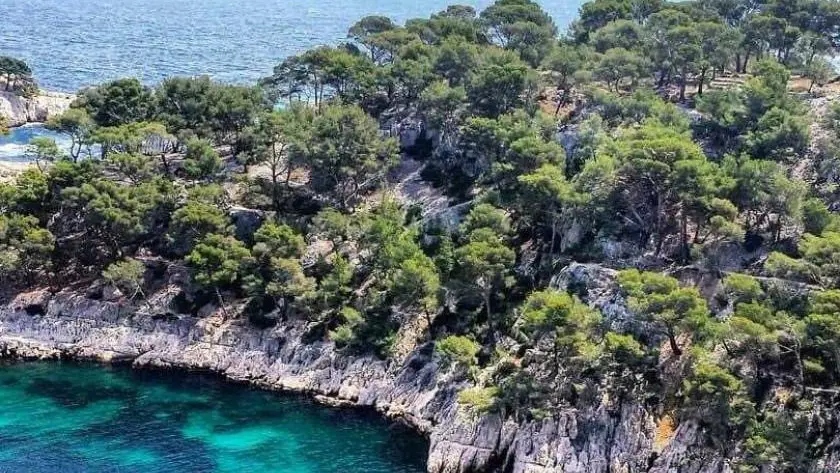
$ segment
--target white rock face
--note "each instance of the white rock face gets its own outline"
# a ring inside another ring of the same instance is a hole
[[[132,362],[135,367],[175,368],[214,371],[228,378],[268,389],[304,392],[329,405],[372,407],[390,418],[404,422],[430,438],[428,473],[470,473],[503,471],[517,473],[733,473],[728,461],[723,454],[699,448],[703,434],[695,423],[688,421],[677,426],[664,440],[657,440],[657,417],[644,404],[629,399],[606,401],[586,409],[567,408],[548,419],[516,422],[494,414],[475,417],[459,407],[456,393],[464,386],[439,368],[429,344],[421,345],[402,359],[387,362],[372,357],[347,355],[326,342],[306,342],[304,322],[288,321],[269,329],[257,329],[242,320],[226,320],[217,313],[200,318],[167,312],[168,300],[153,298],[148,307],[140,308],[114,301],[92,300],[79,293],[36,291],[22,294],[0,308],[0,357],[95,359],[104,362]],[[593,290],[594,303],[613,301],[609,295],[610,273],[593,266],[580,265],[555,280],[556,286],[585,278]],[[811,473],[839,472],[840,456],[829,453]]]
[[[75,97],[75,95],[44,91],[32,98],[27,98],[19,96],[10,92],[0,91],[0,114],[7,118],[10,126],[19,126],[29,123],[46,121],[49,117],[60,114],[67,110]]]

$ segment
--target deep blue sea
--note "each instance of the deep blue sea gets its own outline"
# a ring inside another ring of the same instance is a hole
[[[399,22],[418,17],[427,17],[453,3],[469,4],[480,9],[491,4],[491,0],[0,0],[0,54],[20,57],[30,63],[41,86],[48,89],[72,92],[82,87],[125,76],[135,76],[154,84],[166,76],[208,74],[219,80],[239,83],[252,82],[271,73],[273,67],[285,57],[321,44],[330,44],[345,39],[348,28],[361,17],[372,14],[386,15]],[[575,16],[583,0],[542,0],[541,4],[553,17],[562,31]]]
[[[491,0],[35,0],[0,0],[0,54],[22,58],[30,64],[41,88],[72,93],[84,87],[123,77],[137,77],[152,85],[169,76],[207,74],[219,80],[234,83],[251,83],[270,74],[274,66],[284,58],[318,45],[336,43],[345,39],[348,28],[360,18],[373,14],[386,15],[401,23],[410,18],[427,17],[451,4],[468,4],[480,10],[491,4]],[[24,160],[23,151],[31,136],[46,133],[42,127],[31,126],[0,138],[0,160]],[[540,0],[541,4],[552,16],[562,32],[574,18],[584,0]]]

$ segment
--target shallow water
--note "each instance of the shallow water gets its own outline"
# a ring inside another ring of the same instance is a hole
[[[167,76],[208,74],[220,80],[232,82],[252,82],[271,73],[273,66],[289,55],[298,53],[316,45],[333,43],[345,39],[348,28],[362,16],[381,13],[401,22],[411,18],[426,17],[450,4],[468,4],[480,9],[490,4],[492,0],[126,0],[0,0],[0,54],[23,58],[30,63],[40,84],[47,89],[69,91],[121,77],[137,76],[152,84]],[[541,5],[550,13],[562,31],[575,16],[583,0],[540,0]]]
[[[55,473],[311,473],[423,473],[427,444],[420,436],[390,424],[373,413],[322,407],[302,398],[261,391],[222,382],[217,377],[163,372],[141,371],[85,364],[42,362],[0,365],[0,472]]]
[[[45,136],[55,139],[57,143],[65,152],[69,152],[70,144],[70,140],[68,136],[48,130],[41,124],[29,124],[24,126],[11,129],[9,134],[4,136],[0,135],[0,161],[23,162],[28,161],[25,155],[27,145],[32,138],[39,136]]]

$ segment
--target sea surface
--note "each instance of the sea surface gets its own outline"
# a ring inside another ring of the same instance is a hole
[[[373,14],[386,15],[401,23],[410,18],[425,17],[455,3],[468,4],[480,9],[492,4],[490,0],[0,0],[0,55],[9,55],[25,59],[32,67],[41,86],[47,89],[70,92],[115,78],[136,76],[153,85],[168,76],[207,74],[219,80],[238,83],[250,83],[270,74],[274,66],[284,58],[320,44],[332,44],[345,39],[348,28],[360,18]],[[539,3],[551,14],[561,31],[574,19],[583,0],[543,0]]]
[[[28,162],[29,160],[26,156],[26,149],[29,142],[33,137],[44,136],[54,139],[59,146],[68,153],[72,142],[68,136],[48,130],[42,124],[28,124],[23,126],[11,129],[9,134],[4,136],[0,134],[0,161],[13,162]]]
[[[425,440],[370,413],[317,406],[303,398],[249,389],[245,386],[226,384],[215,377],[166,372],[144,371],[70,363],[42,363],[0,364],[0,472],[58,473],[422,473],[428,446]]]
[[[492,4],[491,0],[72,0],[0,0],[0,54],[23,58],[30,65],[40,86],[48,90],[71,92],[121,77],[136,77],[153,86],[165,77],[206,74],[220,81],[248,84],[271,74],[273,67],[286,57],[323,44],[333,44],[346,39],[348,28],[360,18],[373,14],[385,15],[401,23],[408,19],[428,16],[452,4],[467,4],[480,9]],[[23,161],[25,147],[31,137],[47,135],[56,138],[66,150],[70,141],[35,125],[13,131],[10,136],[0,138],[0,161]],[[549,12],[562,33],[576,16],[583,0],[539,0],[540,5]]]

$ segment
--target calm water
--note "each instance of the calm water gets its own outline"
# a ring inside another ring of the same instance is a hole
[[[11,129],[10,133],[5,136],[0,136],[0,161],[29,161],[25,156],[26,147],[30,140],[37,136],[44,136],[52,138],[56,140],[57,144],[67,152],[69,152],[71,142],[68,136],[53,132],[38,124],[29,124],[24,126]]]
[[[167,76],[208,74],[220,80],[232,82],[250,82],[267,75],[282,58],[320,44],[334,43],[345,38],[347,29],[358,19],[369,14],[383,14],[401,22],[410,18],[425,17],[454,3],[468,4],[482,9],[493,0],[104,0],[0,0],[0,54],[21,57],[31,64],[40,83],[44,88],[67,91],[125,76],[137,76],[152,84]],[[583,0],[544,0],[540,2],[562,30],[575,16]]]
[[[74,364],[34,363],[0,365],[0,472],[59,473],[423,473],[427,443],[418,436],[386,423],[375,415],[316,406],[305,400],[226,384],[214,378]]]

